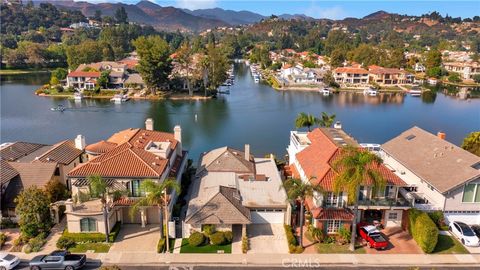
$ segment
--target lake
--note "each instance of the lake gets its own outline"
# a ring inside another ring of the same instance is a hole
[[[61,98],[39,97],[33,94],[36,88],[49,81],[49,74],[37,74],[2,76],[0,93],[1,105],[0,142],[25,141],[51,144],[66,139],[72,139],[78,134],[84,134],[88,144],[107,138],[114,132],[131,127],[144,127],[145,118],[153,117],[155,129],[170,132],[176,124],[181,124],[184,144],[190,151],[192,157],[197,158],[199,154],[210,149],[226,145],[242,149],[245,143],[250,143],[253,154],[260,155],[271,153],[281,156],[286,154],[286,148],[289,141],[289,131],[294,129],[294,120],[298,113],[303,112],[312,113],[319,116],[322,111],[335,114],[345,130],[360,142],[371,143],[383,143],[409,128],[416,125],[433,133],[440,131],[446,132],[448,140],[458,145],[469,132],[480,130],[480,99],[462,100],[439,93],[434,93],[420,98],[401,94],[382,94],[376,97],[371,97],[353,93],[341,93],[326,97],[314,92],[275,91],[268,85],[254,83],[248,68],[242,64],[235,65],[236,80],[235,85],[231,87],[230,95],[223,95],[214,100],[194,101],[163,101],[131,100],[122,104],[113,104],[107,100],[84,100],[80,102]],[[50,111],[50,107],[55,107],[62,103],[68,109],[63,112]]]

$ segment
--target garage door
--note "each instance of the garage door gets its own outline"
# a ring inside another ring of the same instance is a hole
[[[444,216],[447,224],[454,221],[458,221],[463,222],[470,225],[476,225],[480,224],[480,213],[445,213]]]
[[[386,210],[385,213],[386,227],[399,227],[401,226],[402,216],[402,210]]]
[[[284,222],[284,212],[281,210],[271,211],[273,210],[265,210],[259,209],[261,210],[252,210],[251,213],[251,217],[252,223],[260,224],[262,223],[283,224]]]
[[[152,207],[147,209],[147,224],[159,224],[159,214],[158,207]]]
[[[141,224],[141,220],[140,213],[138,210],[133,217],[130,214],[129,209],[131,208],[125,207],[122,211],[123,221],[124,223],[129,224]]]

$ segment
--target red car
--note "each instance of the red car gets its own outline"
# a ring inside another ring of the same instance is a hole
[[[369,225],[365,226],[359,227],[359,235],[364,239],[365,239],[369,248],[382,249],[386,249],[388,245],[388,241],[382,236],[380,232],[376,227],[371,225]]]

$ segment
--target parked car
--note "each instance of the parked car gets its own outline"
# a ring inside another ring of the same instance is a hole
[[[470,227],[472,228],[472,229],[480,240],[480,225],[474,225]]]
[[[372,225],[368,225],[366,226],[359,226],[359,235],[367,242],[367,246],[370,248],[381,249],[386,249],[388,245],[388,241],[387,241],[376,227]]]
[[[462,222],[454,221],[449,225],[449,229],[452,233],[455,236],[461,241],[463,245],[476,247],[480,245],[480,242],[479,238],[472,229],[466,224]]]
[[[57,250],[47,255],[40,255],[35,257],[31,260],[29,265],[31,270],[52,269],[57,269],[74,270],[82,268],[86,262],[86,255],[82,254],[71,254],[70,252],[61,250]]]
[[[16,256],[11,254],[5,253],[0,253],[0,270],[8,270],[12,269],[17,266],[20,262],[20,259]]]

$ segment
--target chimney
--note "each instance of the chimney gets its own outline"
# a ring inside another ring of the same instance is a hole
[[[77,135],[77,137],[75,139],[75,146],[76,148],[82,150],[82,152],[85,148],[85,137],[82,135]]]
[[[244,149],[245,154],[245,158],[248,162],[250,159],[250,146],[249,144],[245,144],[245,151]]]
[[[153,129],[154,123],[152,118],[147,118],[145,122],[145,129],[148,130],[153,131]]]
[[[181,127],[180,125],[176,125],[174,128],[174,139],[181,143],[182,141],[182,134]]]
[[[66,207],[65,211],[68,212],[73,212],[73,205],[74,203],[72,199],[69,199],[65,201],[65,209]]]
[[[446,133],[442,132],[438,132],[437,135],[439,138],[445,140],[446,138]]]

